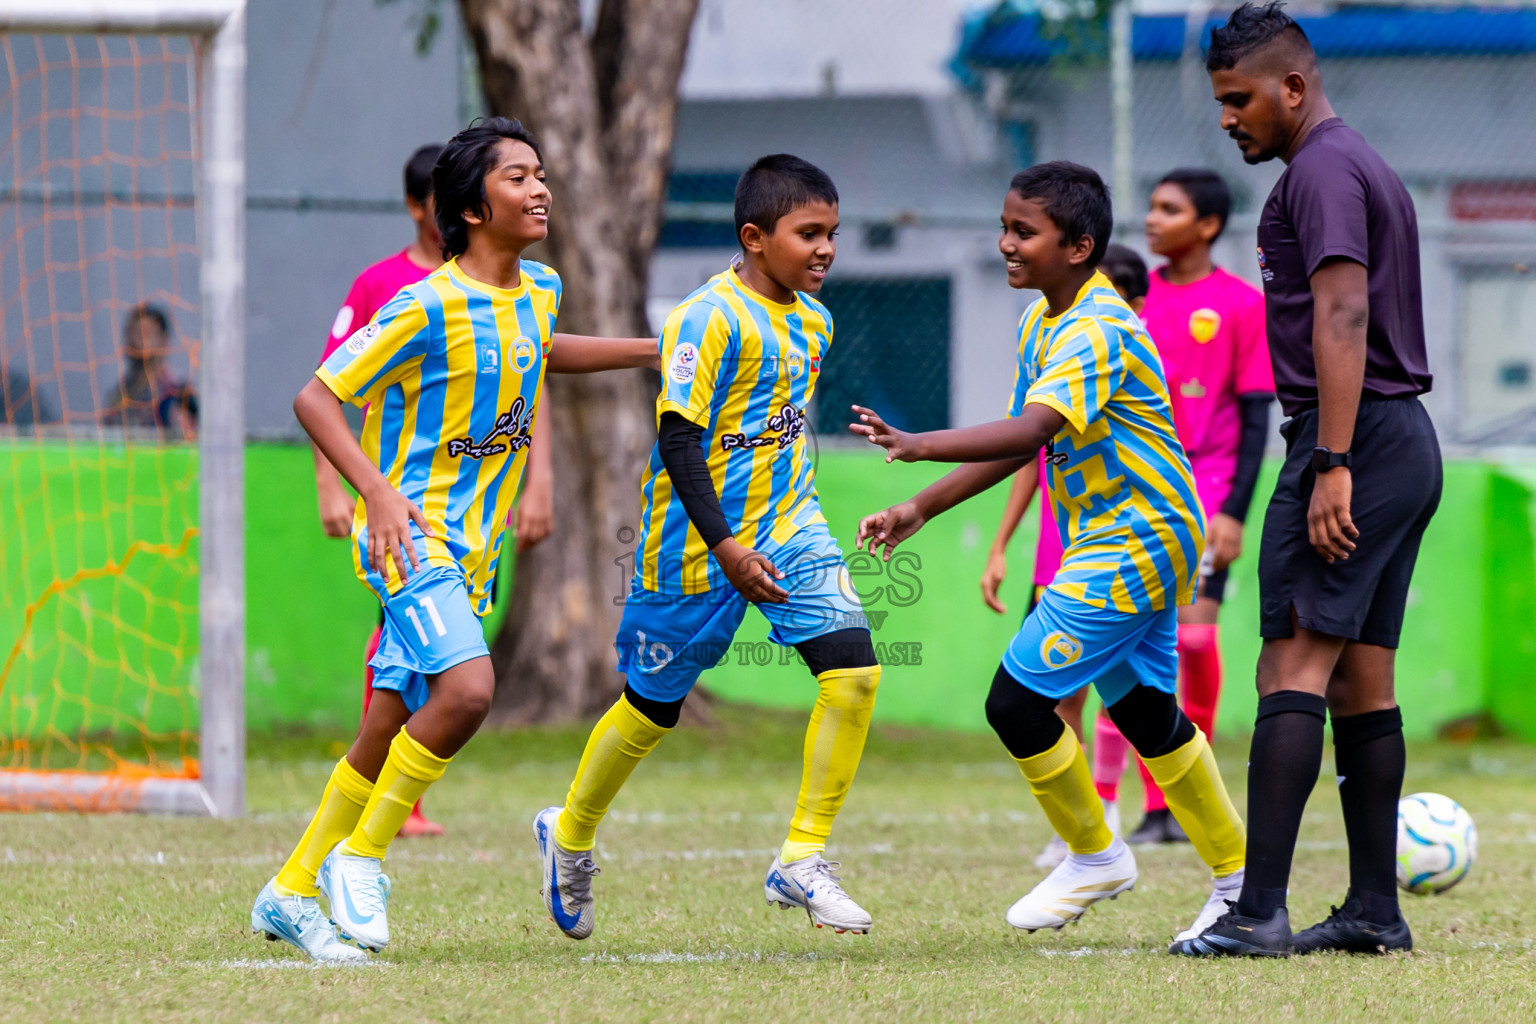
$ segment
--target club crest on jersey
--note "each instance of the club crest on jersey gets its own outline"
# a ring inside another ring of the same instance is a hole
[[[788,358],[788,366],[789,376],[792,380],[797,379],[804,373],[804,358],[799,352],[793,352]]]
[[[533,341],[526,337],[518,337],[512,344],[513,364],[519,373],[527,373],[535,363],[536,351]]]
[[[381,334],[381,327],[375,322],[371,322],[360,329],[351,336],[344,346],[348,352],[354,355],[361,355],[372,341]]]
[[[859,596],[855,587],[850,573],[846,565],[841,565],[838,572],[838,583],[839,589],[844,598],[853,603],[859,603]]]
[[[467,456],[478,460],[510,451],[514,453],[531,444],[531,432],[534,416],[533,408],[519,395],[508,410],[500,414],[491,428],[483,439],[476,441],[473,437],[451,438],[446,443],[447,454],[451,457]],[[506,438],[508,443],[500,443],[500,438]]]
[[[1040,642],[1040,657],[1048,668],[1058,669],[1070,666],[1080,657],[1083,648],[1081,642],[1060,631],[1052,631]]]
[[[1198,343],[1205,344],[1213,340],[1220,328],[1221,318],[1218,312],[1209,308],[1201,308],[1192,313],[1189,320],[1188,328],[1190,336]]]
[[[677,384],[688,384],[693,380],[696,372],[699,352],[696,346],[684,342],[676,347],[668,364],[668,376]]]

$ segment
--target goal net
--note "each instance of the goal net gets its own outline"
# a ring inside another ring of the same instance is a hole
[[[0,12],[0,687],[0,809],[109,810],[239,814],[243,809],[241,541],[241,252],[243,192],[240,157],[239,76],[243,73],[242,6],[239,2],[45,0],[9,3]]]

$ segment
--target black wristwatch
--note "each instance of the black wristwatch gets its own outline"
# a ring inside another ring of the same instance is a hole
[[[1324,446],[1319,446],[1314,448],[1312,455],[1312,468],[1319,473],[1323,473],[1335,468],[1352,468],[1352,455],[1350,451],[1340,452],[1335,452]]]

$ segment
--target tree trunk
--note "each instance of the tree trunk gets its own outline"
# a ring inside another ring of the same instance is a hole
[[[550,236],[533,255],[558,270],[564,285],[558,328],[569,333],[627,336],[649,333],[643,312],[650,255],[659,229],[673,139],[677,89],[698,0],[602,0],[590,35],[583,31],[579,0],[459,0],[461,15],[477,52],[488,109],[523,120],[541,146],[552,195]],[[492,717],[501,724],[570,720],[607,706],[622,687],[613,642],[633,566],[641,467],[653,441],[654,373],[627,372],[547,377],[543,408],[554,453],[555,527],[550,538],[517,558],[509,614],[490,648],[499,683]]]

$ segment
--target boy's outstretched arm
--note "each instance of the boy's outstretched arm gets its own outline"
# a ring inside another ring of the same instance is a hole
[[[396,490],[362,450],[347,424],[340,400],[320,378],[312,377],[293,402],[294,413],[319,450],[353,487],[364,502],[368,523],[368,564],[376,571],[387,576],[387,559],[392,557],[400,577],[403,581],[421,566],[410,532],[410,522],[414,521],[427,537],[434,536],[431,526],[420,509]]]
[[[886,461],[988,462],[1000,459],[1031,459],[1068,422],[1060,411],[1039,402],[1026,402],[1018,416],[970,427],[920,433],[908,433],[891,428],[874,410],[856,405],[852,407],[860,422],[849,425],[851,431],[886,449]]]
[[[556,333],[551,336],[551,348],[547,363],[547,371],[555,373],[587,373],[630,368],[648,368],[660,371],[661,366],[658,344],[656,338],[604,338]]]
[[[861,519],[855,547],[864,548],[867,540],[870,554],[883,545],[883,557],[887,561],[898,544],[916,533],[929,519],[986,490],[1030,463],[1034,456],[975,463],[958,467],[921,491],[911,499]]]

